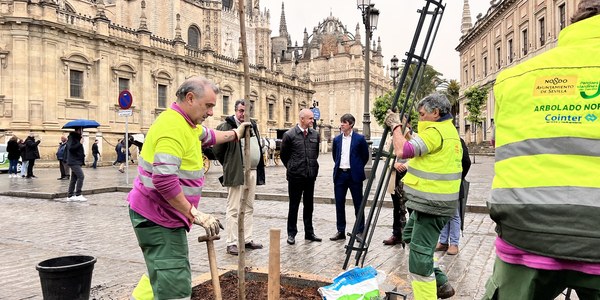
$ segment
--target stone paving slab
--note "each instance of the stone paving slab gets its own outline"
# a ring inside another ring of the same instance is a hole
[[[124,192],[88,195],[88,203],[72,203],[60,198],[54,200],[0,196],[0,216],[2,220],[0,250],[4,255],[0,257],[0,299],[41,299],[41,289],[35,265],[45,259],[67,255],[91,255],[97,257],[92,283],[92,299],[126,299],[145,269],[144,262],[128,218]],[[341,272],[345,257],[344,246],[347,242],[332,242],[327,238],[335,233],[335,215],[330,204],[315,204],[314,220],[316,234],[325,239],[322,243],[305,242],[301,231],[297,237],[297,244],[292,246],[286,244],[286,225],[287,203],[279,201],[256,201],[254,239],[264,244],[266,249],[247,251],[247,266],[266,268],[268,264],[268,233],[271,228],[281,228],[281,272],[317,274],[326,278],[332,278]],[[448,271],[452,283],[460,289],[456,299],[475,299],[481,297],[485,281],[490,273],[494,256],[493,243],[495,236],[492,221],[484,214],[468,213],[465,233],[461,243],[461,253],[456,256],[441,255],[440,262]],[[380,242],[391,234],[392,209],[383,207],[365,263],[389,274],[384,289],[391,290],[394,286],[409,294],[410,290],[407,280],[407,250],[397,246],[385,246]],[[194,227],[188,237],[194,278],[209,271],[206,249],[205,245],[197,243],[197,237],[204,234],[202,227]],[[224,220],[225,198],[204,198],[201,203],[203,210]],[[225,240],[216,241],[217,261],[220,269],[228,269],[237,264],[237,258],[225,253]],[[352,208],[347,206],[348,223],[353,223]],[[302,231],[301,215],[298,228]],[[350,265],[355,264],[352,257]]]

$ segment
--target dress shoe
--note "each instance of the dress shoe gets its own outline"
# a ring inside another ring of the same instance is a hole
[[[435,250],[436,251],[447,251],[448,249],[448,244],[438,243],[437,244]]]
[[[345,236],[343,232],[337,232],[337,233],[329,239],[332,241],[341,240],[345,240],[346,237]]]
[[[386,245],[393,245],[400,244],[402,242],[401,239],[396,237],[396,236],[393,235],[388,238],[389,239],[383,240],[383,244]]]
[[[449,245],[448,249],[446,253],[449,255],[457,255],[459,251],[459,249],[457,245],[451,245],[453,244]]]
[[[230,245],[226,247],[226,249],[227,253],[233,255],[237,256],[239,252],[238,249],[237,245]]]
[[[305,236],[305,240],[313,241],[317,242],[321,242],[322,240],[322,239],[318,237],[314,234],[310,234]]]
[[[289,235],[287,239],[287,243],[290,245],[294,245],[295,243],[295,237],[290,235]]]
[[[262,249],[263,247],[263,245],[259,243],[256,243],[252,241],[245,243],[245,248],[248,249]]]
[[[440,299],[444,299],[452,297],[455,293],[455,291],[448,281],[444,285],[437,287],[437,297]]]

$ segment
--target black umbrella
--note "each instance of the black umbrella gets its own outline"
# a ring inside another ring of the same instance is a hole
[[[80,119],[76,119],[78,120],[73,120],[66,123],[62,128],[65,129],[72,128],[70,129],[81,128],[96,128],[100,126],[100,124],[94,120]]]

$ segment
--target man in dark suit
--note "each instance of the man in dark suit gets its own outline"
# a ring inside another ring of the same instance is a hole
[[[336,208],[336,223],[337,233],[329,239],[333,241],[346,239],[344,234],[346,225],[345,206],[347,190],[349,189],[352,196],[355,214],[358,221],[358,214],[362,200],[363,192],[363,182],[366,178],[365,173],[365,166],[369,160],[369,152],[368,145],[364,136],[360,134],[353,132],[353,127],[355,123],[355,118],[350,114],[344,114],[340,119],[340,126],[341,134],[334,138],[332,148],[332,155],[335,163],[333,171],[334,189]],[[364,229],[364,213],[357,232],[362,233]]]
[[[299,120],[298,124],[284,133],[281,144],[280,157],[287,170],[286,173],[286,178],[288,182],[289,206],[287,225],[287,230],[288,236],[287,243],[291,245],[295,244],[295,237],[298,231],[297,226],[297,221],[299,206],[303,197],[303,217],[305,236],[305,240],[320,242],[323,240],[315,235],[312,223],[312,217],[314,206],[314,191],[315,181],[318,174],[319,166],[318,162],[320,134],[312,128],[314,121],[314,115],[312,111],[308,109],[302,109],[299,114]]]

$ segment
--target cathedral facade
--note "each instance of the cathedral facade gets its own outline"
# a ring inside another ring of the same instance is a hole
[[[460,54],[460,113],[457,119],[461,134],[467,143],[474,142],[489,141],[492,135],[495,101],[492,88],[499,72],[555,47],[560,30],[570,24],[570,17],[575,11],[580,0],[573,1],[561,0],[492,0],[489,8],[485,15],[481,14],[476,17],[476,22],[472,24],[469,2],[464,0],[463,9],[463,16],[461,30],[462,36],[456,49]],[[468,112],[465,106],[467,100],[463,93],[473,86],[480,86],[488,88],[488,101],[482,110],[484,117],[483,125],[475,131],[466,119]]]
[[[244,96],[243,64],[241,60],[239,8],[237,0],[181,0],[171,1],[149,0],[0,0],[0,141],[6,141],[14,134],[23,139],[31,132],[43,141],[40,145],[42,159],[53,159],[60,136],[66,134],[61,126],[73,119],[95,119],[102,126],[84,131],[84,145],[91,145],[96,138],[100,140],[101,153],[110,160],[115,143],[126,133],[145,133],[157,116],[173,102],[176,89],[186,78],[197,75],[211,79],[222,88],[213,114],[204,124],[213,128],[234,111],[233,103]],[[258,123],[263,136],[275,137],[275,129],[292,127],[296,122],[299,111],[318,103],[321,110],[321,127],[337,128],[340,116],[347,112],[356,116],[358,129],[362,126],[364,79],[364,61],[358,31],[352,36],[337,19],[330,16],[315,28],[311,35],[305,34],[302,47],[293,47],[285,29],[277,37],[271,38],[269,10],[261,10],[258,0],[245,0],[244,14],[250,67],[250,114]],[[380,46],[371,48],[371,101],[391,88],[390,80],[383,73]],[[118,94],[127,89],[133,95],[132,116],[125,116],[118,104]],[[382,132],[373,121],[374,132]]]
[[[292,45],[292,38],[287,29],[284,3],[282,7],[278,36],[272,38],[272,58],[275,65],[275,69],[310,81],[315,92],[313,96],[313,104],[319,108],[320,118],[316,123],[334,131],[324,131],[327,139],[339,132],[338,128],[340,118],[343,114],[350,113],[357,119],[354,128],[361,132],[363,128],[365,77],[365,59],[363,54],[366,50],[370,59],[370,77],[369,104],[392,89],[392,83],[389,76],[384,68],[381,43],[379,39],[371,45],[364,46],[361,41],[361,35],[358,23],[353,33],[348,30],[346,25],[330,14],[315,26],[310,33],[305,29],[303,33],[301,45],[296,41]],[[370,120],[371,136],[381,136],[383,130],[371,115]],[[371,104],[369,110],[373,109]]]

